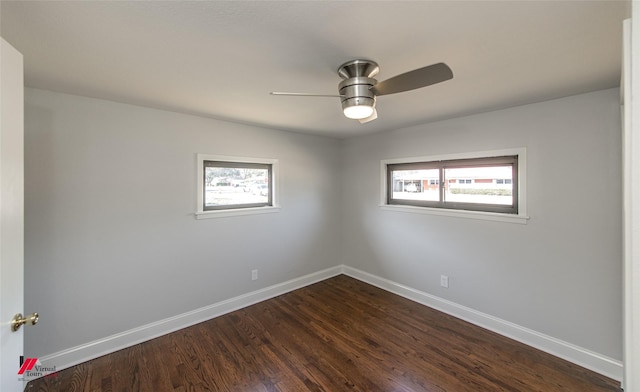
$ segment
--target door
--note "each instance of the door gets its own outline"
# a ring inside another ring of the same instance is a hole
[[[24,203],[24,161],[23,112],[24,102],[23,61],[22,55],[2,38],[0,52],[0,391],[11,392],[23,391],[25,385],[18,374],[20,367],[20,357],[23,353],[23,327],[12,333],[11,321],[15,314],[23,312]]]

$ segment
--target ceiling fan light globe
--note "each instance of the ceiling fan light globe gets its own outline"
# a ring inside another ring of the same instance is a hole
[[[374,110],[372,106],[364,105],[355,105],[353,106],[348,106],[343,109],[344,115],[348,118],[357,120],[366,118],[371,116]]]
[[[369,117],[373,114],[375,103],[375,97],[357,96],[355,97],[348,97],[342,101],[342,106],[344,115],[348,118],[357,120]]]

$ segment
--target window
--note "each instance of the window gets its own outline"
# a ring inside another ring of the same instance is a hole
[[[236,208],[263,207],[272,205],[271,189],[272,165],[266,164],[239,162],[213,161],[203,160],[204,182],[203,211],[212,210]]]
[[[519,155],[507,155],[464,159],[447,159],[416,161],[409,161],[398,163],[386,163],[386,205],[400,205],[454,210],[477,211],[508,214],[519,214],[519,172],[518,167]]]
[[[197,218],[218,216],[241,215],[252,213],[273,212],[272,209],[277,206],[275,202],[276,196],[277,160],[267,159],[206,155],[198,154],[198,206],[196,214]]]

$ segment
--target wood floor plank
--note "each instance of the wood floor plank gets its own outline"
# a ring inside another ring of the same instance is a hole
[[[367,391],[444,391],[448,392],[509,391],[580,391],[621,391],[618,382],[517,342],[346,276],[341,275],[205,322],[59,372],[55,377],[47,377],[30,382],[27,387],[28,392],[69,391],[120,392],[125,391],[239,391]]]

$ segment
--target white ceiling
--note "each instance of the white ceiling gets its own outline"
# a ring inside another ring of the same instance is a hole
[[[417,124],[618,86],[620,79],[622,20],[629,15],[630,1],[161,1],[1,1],[1,35],[24,54],[26,86],[188,113],[279,129],[324,135],[341,138],[399,128]],[[372,59],[380,64],[379,81],[427,65],[443,61],[453,69],[455,79],[422,89],[378,98],[378,120],[362,125],[343,116],[338,98],[270,97],[269,91],[295,91],[335,94],[340,80],[335,70],[344,62],[356,58]]]

